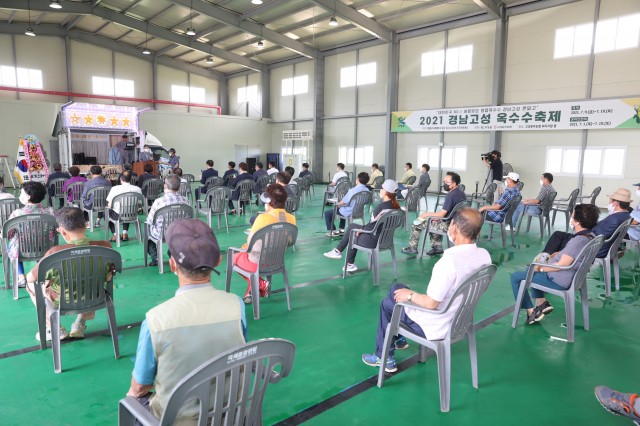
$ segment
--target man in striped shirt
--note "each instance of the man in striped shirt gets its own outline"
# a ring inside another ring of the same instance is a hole
[[[515,226],[517,224],[521,214],[526,210],[530,215],[537,215],[541,214],[541,209],[540,207],[549,195],[556,190],[550,185],[553,181],[553,175],[550,173],[543,173],[540,181],[541,187],[540,191],[536,198],[530,199],[523,199],[514,212],[512,221]]]
[[[481,212],[488,211],[487,216],[492,222],[501,222],[504,220],[507,213],[506,206],[510,200],[520,195],[520,192],[517,186],[519,179],[519,174],[512,172],[506,176],[506,188],[497,202],[489,206],[484,206],[478,210]]]

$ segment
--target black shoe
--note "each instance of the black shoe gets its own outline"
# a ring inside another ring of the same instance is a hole
[[[526,324],[531,325],[542,320],[545,316],[545,314],[541,311],[537,309],[534,309],[532,313],[527,315],[527,317]]]
[[[540,305],[536,306],[535,309],[542,312],[544,315],[549,314],[553,312],[554,308],[547,300]]]
[[[433,256],[442,254],[443,252],[442,248],[438,248],[434,247],[426,253],[429,256]]]
[[[157,260],[153,260],[147,265],[150,266],[157,266],[158,264]]]
[[[409,246],[402,248],[401,252],[404,254],[417,254],[417,249],[414,249]]]

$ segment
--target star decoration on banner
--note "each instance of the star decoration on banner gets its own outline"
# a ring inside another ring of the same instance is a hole
[[[86,115],[88,116],[84,117],[85,123],[87,125],[91,125],[93,121],[93,119],[90,115]]]
[[[124,118],[122,121],[124,127],[128,128],[130,124],[130,120],[128,118]]]
[[[118,125],[118,119],[116,117],[112,117],[110,120],[112,128],[113,127],[119,126]]]
[[[79,124],[81,117],[77,116],[76,112],[75,114],[74,112],[73,116],[70,117],[72,124]]]
[[[104,125],[106,122],[106,117],[102,115],[98,115],[97,118],[97,122],[102,125]]]

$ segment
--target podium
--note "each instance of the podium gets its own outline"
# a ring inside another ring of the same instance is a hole
[[[132,170],[139,176],[146,172],[144,172],[144,168],[146,164],[151,164],[153,168],[153,172],[152,173],[157,176],[158,176],[158,164],[156,161],[150,160],[149,161],[139,162],[135,162],[133,165]]]

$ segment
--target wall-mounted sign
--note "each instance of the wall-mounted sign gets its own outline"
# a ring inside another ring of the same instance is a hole
[[[392,112],[391,132],[509,131],[570,130],[628,128],[640,129],[640,98],[552,103],[452,108],[429,110]]]
[[[65,108],[63,114],[64,126],[67,128],[83,128],[87,129],[129,131],[137,132],[138,128],[138,110],[134,107],[111,105],[79,103],[74,103]]]

